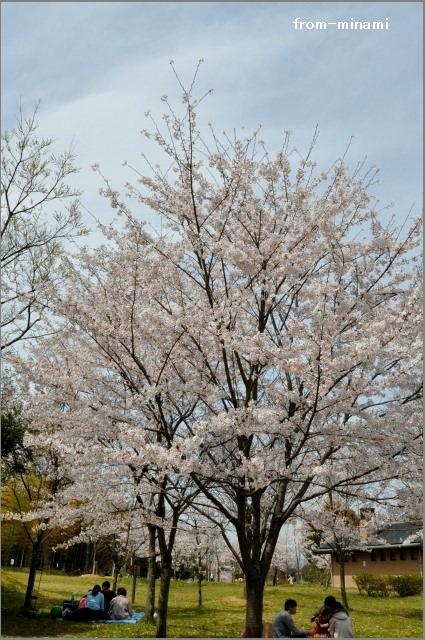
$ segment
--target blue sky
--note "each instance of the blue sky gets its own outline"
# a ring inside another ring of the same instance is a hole
[[[273,151],[279,148],[284,129],[293,130],[293,145],[305,152],[317,123],[321,134],[314,154],[325,170],[342,153],[351,135],[355,136],[348,159],[354,164],[365,156],[381,168],[380,184],[374,189],[383,204],[394,200],[398,217],[403,220],[412,204],[419,213],[421,198],[421,4],[405,2],[329,3],[266,2],[214,3],[108,3],[2,2],[2,115],[4,128],[12,127],[20,97],[27,111],[36,100],[41,99],[40,123],[42,132],[55,138],[59,149],[73,144],[81,171],[77,179],[84,192],[83,201],[88,209],[105,220],[113,216],[98,194],[99,180],[89,167],[97,162],[118,188],[129,177],[122,165],[124,159],[144,170],[140,155],[147,145],[138,132],[147,125],[143,113],[149,108],[154,115],[162,112],[161,94],[179,102],[179,90],[168,62],[173,59],[183,78],[188,80],[199,58],[204,58],[199,80],[199,92],[212,87],[215,93],[203,104],[200,123],[212,122],[218,130],[252,130],[262,123],[263,138]],[[303,20],[389,20],[389,31],[295,31],[291,22],[296,16]]]

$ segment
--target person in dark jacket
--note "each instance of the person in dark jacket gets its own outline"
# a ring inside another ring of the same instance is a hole
[[[104,596],[104,609],[107,613],[109,611],[111,600],[116,597],[116,593],[112,590],[110,589],[110,585],[111,586],[109,581],[104,581],[102,584],[102,588],[101,590]]]
[[[297,610],[297,602],[292,599],[286,599],[284,606],[284,611],[277,615],[272,624],[273,638],[298,638],[307,637],[308,631],[296,628],[293,619],[293,615],[295,615]]]
[[[331,595],[327,596],[326,596],[324,600],[324,604],[319,607],[318,608],[312,615],[310,619],[311,619],[312,622],[315,621],[316,617],[320,615],[326,607],[327,610],[333,610],[333,609],[337,603],[337,601],[335,597]]]

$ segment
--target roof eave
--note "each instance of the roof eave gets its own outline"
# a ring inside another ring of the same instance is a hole
[[[386,550],[403,549],[422,548],[423,544],[419,542],[417,543],[410,543],[405,545],[401,544],[387,545],[369,545],[360,547],[349,547],[344,551],[350,552],[354,551],[359,552],[363,551],[368,552],[375,550]],[[319,555],[336,553],[336,550],[331,548],[326,548],[322,549],[313,549],[312,552],[315,555]]]

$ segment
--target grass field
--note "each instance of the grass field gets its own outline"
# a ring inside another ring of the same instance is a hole
[[[59,572],[43,573],[39,584],[39,573],[36,582],[37,606],[43,611],[39,619],[24,619],[19,611],[22,604],[27,575],[27,571],[16,569],[4,569],[2,573],[2,637],[40,637],[107,638],[154,637],[154,626],[143,621],[135,625],[106,625],[90,623],[73,623],[51,620],[48,616],[51,606],[69,598],[73,592],[79,598],[94,584],[104,581],[104,576],[72,577]],[[243,587],[242,583],[228,584],[210,583],[203,585],[204,604],[201,610],[197,606],[197,587],[195,583],[173,581],[171,585],[168,631],[169,637],[239,637],[244,625],[244,608]],[[422,637],[422,596],[379,598],[363,597],[353,590],[349,592],[354,634],[357,638],[395,638]],[[302,585],[297,583],[293,585],[268,586],[265,591],[264,620],[269,622],[282,607],[284,599],[294,597],[299,605],[296,621],[298,627],[310,628],[310,614],[323,600],[324,596],[332,593],[338,597],[338,590],[324,589],[318,585]],[[135,610],[143,610],[146,591],[145,580],[138,580],[135,606]],[[124,578],[118,583],[131,593],[131,580]]]

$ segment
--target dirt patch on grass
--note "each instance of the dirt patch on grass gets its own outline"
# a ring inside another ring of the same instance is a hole
[[[222,602],[229,605],[236,606],[240,607],[241,606],[245,607],[246,602],[244,598],[242,598],[235,596],[229,596],[229,597],[222,599]]]

